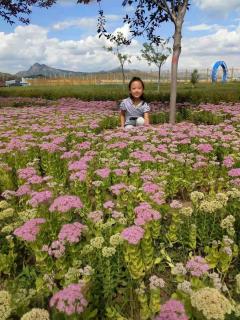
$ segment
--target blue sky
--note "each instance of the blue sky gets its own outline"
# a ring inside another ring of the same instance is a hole
[[[13,73],[28,68],[35,62],[44,63],[53,67],[78,71],[96,71],[104,69],[112,69],[118,66],[117,59],[101,47],[107,44],[106,40],[98,38],[96,31],[97,18],[99,8],[97,2],[90,5],[78,5],[70,0],[60,0],[58,4],[47,10],[34,8],[31,17],[31,24],[27,26],[17,22],[11,26],[1,19],[0,24],[0,71]],[[192,0],[191,6],[185,17],[183,32],[182,52],[180,62],[180,68],[200,68],[211,67],[216,60],[225,60],[230,67],[235,66],[240,67],[239,59],[240,43],[240,0]],[[107,26],[109,31],[119,30],[128,35],[129,31],[126,25],[123,25],[122,18],[128,11],[130,15],[134,12],[132,7],[123,8],[120,0],[102,0],[102,6],[108,21]],[[139,62],[136,58],[140,51],[143,38],[134,39],[132,46],[124,49],[132,56],[132,64],[127,68],[139,68],[145,70],[150,69],[144,61]],[[171,37],[173,30],[172,23],[165,23],[158,32],[164,37]],[[170,57],[166,64],[165,69],[170,67]]]

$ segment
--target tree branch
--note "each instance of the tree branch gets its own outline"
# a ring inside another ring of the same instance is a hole
[[[171,20],[175,23],[176,17],[174,13],[172,12],[171,11],[166,1],[167,0],[163,0],[160,2],[156,0],[153,0],[153,1],[158,7],[160,9],[166,12],[169,16]],[[162,3],[163,1],[164,3],[164,4]]]

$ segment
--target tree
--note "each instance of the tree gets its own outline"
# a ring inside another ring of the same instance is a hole
[[[121,6],[136,4],[132,18],[127,13],[123,20],[123,21],[129,25],[133,37],[142,35],[142,34],[146,33],[149,40],[157,45],[159,45],[161,41],[161,37],[156,34],[161,24],[170,20],[174,24],[173,47],[171,70],[171,83],[170,106],[170,123],[175,123],[176,115],[176,106],[177,84],[177,76],[178,64],[181,51],[182,28],[186,12],[189,7],[190,0],[124,0]],[[99,17],[98,32],[100,37],[103,35],[109,39],[114,39],[114,35],[106,32],[105,25],[106,20],[102,10],[100,8],[99,13]],[[91,0],[79,0],[76,2],[88,4]],[[131,40],[126,39],[126,44],[129,44]],[[97,0],[99,3],[103,0]]]
[[[121,50],[123,45],[124,45],[124,36],[122,32],[117,32],[116,37],[111,41],[114,42],[114,46],[105,46],[104,48],[108,51],[112,52],[118,59],[120,64],[122,74],[123,86],[125,85],[125,77],[124,66],[126,62],[131,63],[130,56],[131,55],[121,53],[120,50]]]
[[[7,0],[3,1],[0,1],[0,17],[1,17],[7,22],[11,24],[15,23],[14,19],[18,20],[23,23],[28,24],[31,20],[27,17],[30,15],[32,11],[32,7],[35,6],[46,8],[51,7],[58,0],[21,0],[17,1],[13,0]]]
[[[163,42],[158,46],[152,43],[145,43],[143,44],[143,48],[141,51],[141,57],[147,61],[149,65],[154,64],[158,69],[158,91],[160,91],[160,83],[161,69],[163,64],[165,63],[171,52],[171,50],[168,46],[167,48],[166,45],[168,41],[164,41],[166,42]]]
[[[195,87],[196,83],[198,83],[200,75],[199,74],[197,69],[194,69],[191,75],[191,80],[190,80],[193,86]]]

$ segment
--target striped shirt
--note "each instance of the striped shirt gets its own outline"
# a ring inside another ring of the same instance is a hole
[[[124,126],[129,125],[136,125],[136,119],[139,117],[144,117],[144,113],[150,111],[150,107],[147,103],[142,101],[137,105],[135,106],[133,103],[132,99],[129,97],[125,99],[120,103],[120,110],[125,111],[125,122]],[[136,118],[131,120],[130,118]]]

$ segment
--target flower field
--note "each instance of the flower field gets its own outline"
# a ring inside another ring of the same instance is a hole
[[[179,108],[177,124],[160,123],[167,119],[165,110],[160,110],[157,105],[152,105],[154,125],[147,127],[138,127],[127,131],[118,127],[119,117],[115,102],[109,101],[85,102],[70,98],[50,102],[42,99],[18,98],[7,98],[0,102],[0,232],[0,319],[42,320],[87,319],[125,320],[229,320],[240,319],[240,154],[240,104],[201,105],[196,108]]]

